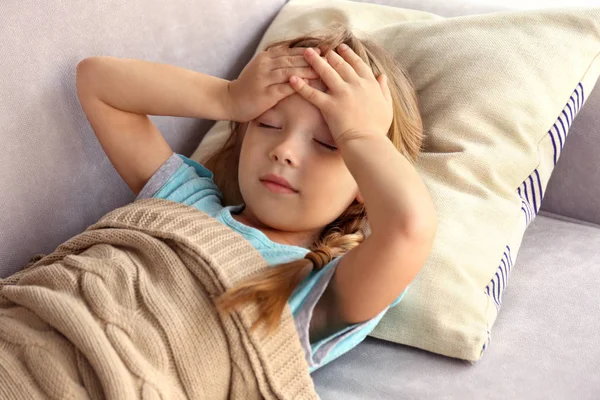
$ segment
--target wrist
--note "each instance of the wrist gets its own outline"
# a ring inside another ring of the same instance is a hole
[[[365,141],[374,140],[383,140],[381,139],[389,140],[386,134],[383,134],[374,130],[370,131],[349,131],[345,133],[338,136],[335,140],[337,147],[343,147],[357,143],[361,143]]]
[[[233,81],[226,80],[224,89],[222,92],[222,107],[226,116],[226,120],[232,121],[236,121],[237,119],[236,115],[235,115],[233,98],[231,85]]]
[[[189,108],[193,107],[188,116],[200,119],[206,119],[215,121],[226,120],[231,120],[232,109],[230,96],[228,92],[229,81],[215,76],[195,71],[193,77],[179,83],[181,87],[178,93],[172,95],[176,100],[184,102]]]

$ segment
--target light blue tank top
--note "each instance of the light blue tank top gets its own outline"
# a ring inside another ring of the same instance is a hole
[[[281,244],[271,241],[262,231],[243,224],[231,217],[243,209],[244,205],[222,206],[222,194],[214,182],[213,173],[197,162],[174,152],[171,157],[156,171],[143,188],[136,199],[149,198],[160,198],[177,202],[199,209],[239,233],[257,249],[269,265],[276,265],[304,257],[309,250],[302,247]],[[345,353],[360,343],[375,327],[387,310],[400,302],[408,288],[389,306],[376,316],[365,322],[350,325],[314,343],[309,342],[309,325],[313,310],[328,284],[342,256],[332,261],[320,270],[315,270],[300,283],[288,300],[311,373]]]

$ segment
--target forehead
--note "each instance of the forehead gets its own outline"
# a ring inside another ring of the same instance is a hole
[[[265,116],[272,114],[285,116],[287,114],[298,116],[299,115],[305,119],[309,118],[314,120],[327,126],[319,109],[300,95],[296,93],[281,100],[273,107],[264,113]],[[326,85],[319,79],[309,79],[308,84],[313,88],[325,92],[327,89]]]
[[[261,115],[268,118],[282,119],[289,123],[321,128],[328,131],[328,126],[319,108],[315,106],[300,95],[296,93],[281,100],[274,106]]]
[[[328,126],[319,109],[306,100],[299,94],[293,94],[282,100],[264,114],[265,116],[270,115],[278,119],[282,119],[287,123],[291,125],[307,126],[327,130]]]

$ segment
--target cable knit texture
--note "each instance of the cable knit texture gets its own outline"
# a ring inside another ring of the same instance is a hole
[[[263,325],[251,334],[250,327],[257,317],[257,306],[251,304],[230,315],[218,313],[212,300],[237,281],[268,267],[258,251],[240,235],[196,208],[163,199],[152,198],[139,200],[110,212],[83,232],[60,245],[53,253],[33,260],[25,269],[0,282],[0,399],[7,399],[231,399],[318,399],[289,306],[285,307],[279,330],[267,337]]]

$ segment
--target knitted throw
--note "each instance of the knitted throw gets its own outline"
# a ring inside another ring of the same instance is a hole
[[[239,234],[195,208],[163,199],[142,199],[110,212],[83,232],[58,246],[55,251],[30,264],[23,270],[0,282],[0,399],[113,399],[117,400],[136,399],[318,399],[289,306],[285,308],[278,331],[267,337],[262,324],[251,334],[250,327],[257,317],[257,307],[252,303],[232,314],[218,313],[212,300],[236,282],[268,266],[258,251]]]

